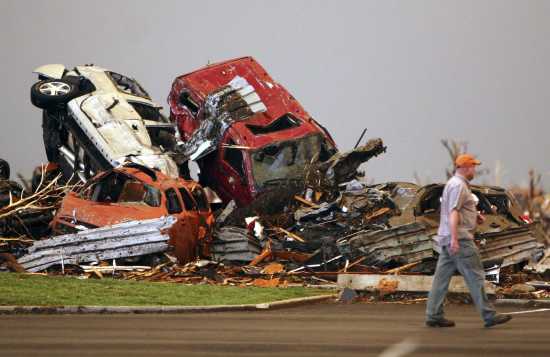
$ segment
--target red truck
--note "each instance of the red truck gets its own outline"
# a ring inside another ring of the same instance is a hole
[[[202,185],[214,189],[224,202],[234,199],[240,207],[252,202],[259,194],[273,186],[289,180],[302,180],[307,166],[314,160],[326,161],[337,152],[336,145],[327,130],[314,120],[291,94],[281,85],[273,80],[261,65],[251,57],[244,57],[206,66],[196,71],[176,77],[168,98],[171,119],[177,124],[183,141],[193,140],[201,126],[211,113],[208,109],[208,104],[212,104],[212,94],[237,82],[245,84],[238,92],[255,98],[254,108],[245,108],[247,113],[220,130],[220,137],[215,149],[197,160],[200,170],[199,178]],[[243,112],[243,108],[238,106],[247,101],[239,97],[236,101],[225,103],[224,109]]]

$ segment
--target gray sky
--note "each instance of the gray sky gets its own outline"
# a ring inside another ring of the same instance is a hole
[[[41,112],[29,102],[29,89],[36,79],[32,69],[46,63],[62,63],[68,66],[92,63],[135,77],[167,110],[166,98],[174,77],[213,62],[251,54],[301,102],[308,112],[329,129],[341,149],[351,149],[363,128],[367,126],[369,136],[383,137],[389,151],[367,165],[367,173],[376,180],[412,180],[415,170],[422,179],[442,180],[448,159],[440,141],[441,137],[468,140],[470,149],[492,170],[497,160],[502,160],[504,184],[525,183],[528,169],[533,167],[544,173],[550,172],[549,152],[550,72],[550,1],[253,1],[44,1],[0,0],[1,85],[0,156],[11,163],[12,169],[28,176],[33,168],[45,160],[41,131]],[[550,188],[550,174],[544,174],[545,187]]]

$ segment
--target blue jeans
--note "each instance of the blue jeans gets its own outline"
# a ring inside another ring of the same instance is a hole
[[[454,255],[450,254],[448,246],[442,247],[437,264],[430,293],[429,293],[426,313],[428,321],[435,321],[443,319],[444,316],[443,305],[451,278],[457,269],[461,275],[462,275],[467,285],[474,303],[481,316],[485,322],[491,321],[494,317],[496,313],[485,292],[484,285],[485,278],[484,271],[480,256],[477,248],[473,240],[467,239],[460,239],[459,244],[460,248],[458,253]]]

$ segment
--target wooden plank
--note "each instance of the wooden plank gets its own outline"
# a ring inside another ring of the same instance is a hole
[[[295,199],[300,202],[308,206],[316,209],[320,208],[320,206],[299,196],[297,195],[295,195],[294,198]]]
[[[299,236],[282,228],[278,228],[279,231],[298,241],[302,243],[306,243],[304,242],[306,241]]]
[[[421,263],[421,261],[417,261],[392,269],[388,270],[383,273],[388,274],[398,274],[403,271],[413,267]]]
[[[396,291],[405,292],[429,292],[432,286],[433,276],[414,275],[393,275],[371,274],[351,274],[343,273],[338,275],[337,281],[339,288],[349,288],[354,290],[373,291],[378,291],[382,287],[392,285]],[[449,292],[460,293],[468,293],[469,291],[462,276],[453,276],[449,286]],[[495,285],[486,281],[485,288],[487,294],[495,294]]]

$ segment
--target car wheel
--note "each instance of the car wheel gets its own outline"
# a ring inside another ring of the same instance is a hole
[[[8,180],[10,176],[10,167],[8,162],[2,159],[0,159],[0,180]]]
[[[59,162],[59,147],[63,145],[64,142],[66,142],[67,134],[66,130],[56,117],[54,113],[50,113],[49,111],[45,110],[43,113],[43,120],[42,124],[43,132],[43,138],[46,154],[48,161],[53,162]]]
[[[62,104],[66,103],[78,94],[78,86],[68,81],[60,79],[48,79],[35,83],[31,88],[31,100],[32,104],[42,109],[47,109]]]

